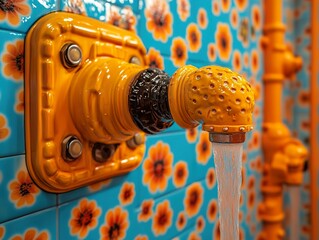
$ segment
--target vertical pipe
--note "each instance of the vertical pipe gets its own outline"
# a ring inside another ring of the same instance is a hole
[[[311,149],[310,162],[310,168],[311,202],[311,239],[318,239],[318,226],[317,228],[318,221],[317,190],[318,176],[317,178],[318,170],[318,155],[317,128],[318,118],[317,114],[318,100],[317,94],[318,94],[317,86],[319,67],[318,68],[319,50],[319,21],[318,17],[319,13],[319,5],[318,0],[314,0],[310,2],[311,6],[311,58],[311,63],[310,100],[310,145]]]

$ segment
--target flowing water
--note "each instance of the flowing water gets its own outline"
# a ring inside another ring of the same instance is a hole
[[[220,224],[221,240],[239,240],[239,205],[241,184],[242,180],[241,176],[242,160],[242,154],[243,144],[229,144],[213,143],[213,149],[216,172],[218,187],[219,216],[220,220]]]
[[[299,208],[300,200],[300,186],[289,186],[287,187],[290,197],[290,215],[289,219],[290,219],[289,225],[290,235],[290,240],[298,240],[300,232],[299,231],[300,227],[299,218],[299,212],[300,206]]]

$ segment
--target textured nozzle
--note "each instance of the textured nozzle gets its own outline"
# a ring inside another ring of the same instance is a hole
[[[241,133],[235,136],[244,136],[245,132],[252,130],[252,115],[254,104],[254,93],[252,88],[248,82],[241,76],[226,68],[215,66],[209,66],[198,69],[192,66],[185,66],[180,69],[174,74],[170,83],[169,92],[169,105],[173,118],[181,127],[188,128],[193,128],[200,124],[203,124],[203,130],[213,133],[218,133],[218,135],[212,135],[216,141],[225,141],[228,137],[229,141],[233,141],[233,133]]]

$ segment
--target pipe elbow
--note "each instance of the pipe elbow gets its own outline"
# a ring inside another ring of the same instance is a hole
[[[211,66],[203,67],[198,69],[192,66],[185,66],[178,70],[173,76],[170,82],[169,91],[169,103],[173,119],[182,127],[187,128],[193,128],[200,124],[203,124],[203,130],[213,133],[226,133],[246,132],[252,130],[252,115],[254,104],[254,92],[250,84],[241,76],[233,72],[229,69],[217,66]]]

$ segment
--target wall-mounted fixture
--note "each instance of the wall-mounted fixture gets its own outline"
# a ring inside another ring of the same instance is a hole
[[[46,191],[55,192],[64,192],[128,172],[137,167],[142,160],[145,150],[145,134],[154,134],[171,126],[174,121],[183,128],[193,128],[202,123],[204,131],[209,131],[211,142],[243,142],[247,131],[252,130],[252,114],[254,103],[254,94],[252,88],[244,78],[228,69],[215,66],[209,66],[198,69],[192,66],[186,66],[177,70],[172,77],[160,70],[146,67],[145,49],[140,39],[134,33],[79,15],[59,12],[49,14],[40,19],[29,31],[26,41],[26,77],[25,81],[26,109],[26,152],[28,169],[35,182]]]

